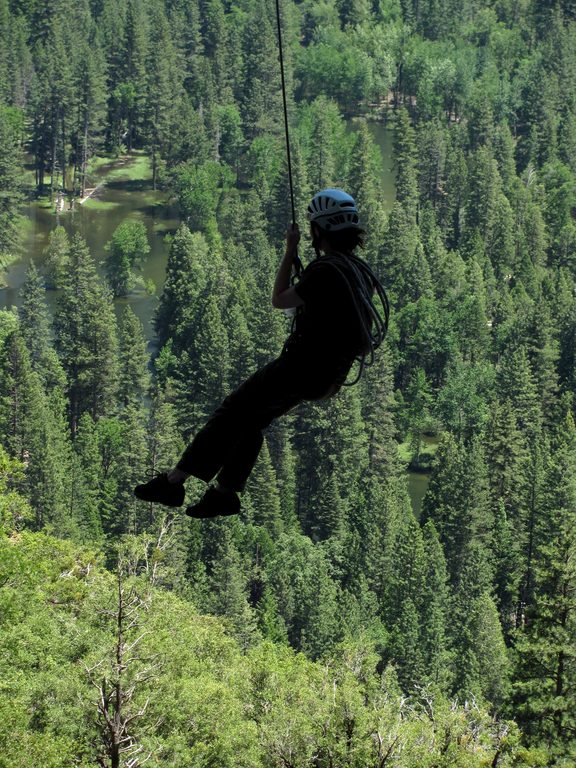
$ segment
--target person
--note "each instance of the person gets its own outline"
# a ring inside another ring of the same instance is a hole
[[[140,499],[177,507],[184,503],[184,484],[190,474],[209,483],[216,477],[216,484],[210,487],[199,502],[187,508],[186,514],[195,519],[237,514],[241,510],[240,495],[253,468],[263,442],[263,430],[274,420],[304,401],[322,400],[334,396],[344,384],[355,360],[360,362],[360,374],[368,354],[372,355],[382,340],[387,328],[388,306],[384,290],[366,263],[353,253],[362,244],[364,235],[354,198],[341,189],[331,188],[316,193],[308,208],[311,239],[317,257],[303,271],[298,281],[291,286],[291,275],[301,235],[295,223],[287,231],[285,252],[278,269],[273,290],[272,303],[275,308],[295,311],[290,334],[279,356],[252,375],[223,401],[186,449],[174,468],[135,488],[134,493]],[[385,312],[384,321],[372,301],[376,292],[381,297]]]

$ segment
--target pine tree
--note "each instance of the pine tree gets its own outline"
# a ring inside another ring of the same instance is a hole
[[[224,321],[228,332],[230,356],[230,385],[234,388],[238,386],[256,370],[254,343],[246,316],[246,311],[235,291],[225,312]]]
[[[450,608],[448,582],[448,576],[444,554],[434,525],[430,519],[423,527],[422,531],[424,552],[424,570],[420,611],[421,633],[420,639],[424,673],[424,678],[446,690],[450,687],[450,653],[448,645],[448,628],[450,616],[449,612]]]
[[[248,648],[258,637],[255,614],[248,602],[247,596],[246,581],[242,571],[238,552],[231,540],[229,531],[222,529],[222,538],[218,546],[211,576],[210,600],[212,612],[228,621],[237,640],[244,649]]]
[[[438,221],[445,235],[447,247],[454,247],[459,245],[465,220],[466,192],[468,181],[468,168],[463,147],[463,138],[462,131],[452,129],[450,133],[451,141],[447,154],[445,176],[445,180],[442,186],[438,207]]]
[[[188,329],[183,329],[183,333],[193,340],[188,350],[181,353],[176,365],[175,375],[177,392],[176,402],[180,424],[188,438],[206,420],[229,392],[229,371],[230,361],[228,336],[216,298],[213,293],[200,305],[197,316],[192,319]]]
[[[183,62],[179,61],[178,51],[171,33],[167,16],[163,8],[159,5],[151,7],[150,45],[148,51],[146,101],[143,107],[145,123],[143,129],[152,159],[152,187],[157,188],[158,176],[163,166],[163,162],[169,158],[174,140],[174,134],[184,102]]]
[[[320,95],[310,105],[301,105],[303,116],[299,123],[299,128],[302,134],[301,143],[306,162],[307,173],[310,184],[316,190],[343,184],[339,177],[345,164],[344,154],[347,148],[345,124],[335,103]]]
[[[99,281],[93,260],[82,237],[78,233],[72,240],[69,269],[55,316],[56,346],[68,378],[69,412],[71,431],[75,434],[79,417],[87,410],[95,419],[112,411],[117,384],[117,348],[116,325],[110,298]]]
[[[49,234],[49,244],[43,253],[44,257],[44,265],[46,273],[47,287],[53,289],[58,289],[63,287],[66,279],[66,274],[69,268],[70,250],[70,244],[66,230],[62,226],[58,226]]]
[[[548,751],[554,755],[571,754],[574,749],[574,697],[576,673],[576,647],[574,642],[576,623],[576,587],[574,565],[576,546],[574,541],[576,500],[574,483],[575,433],[573,418],[569,415],[559,439],[557,448],[547,455],[545,485],[541,507],[535,524],[533,592],[523,622],[516,635],[515,650],[515,679],[513,700],[517,716],[530,743],[538,741],[545,744]]]
[[[389,291],[392,306],[401,306],[411,300],[416,300],[422,293],[420,289],[422,274],[418,272],[418,259],[419,233],[409,212],[397,201],[394,205],[390,214],[376,265],[378,274],[386,275],[386,286]]]
[[[277,59],[277,34],[272,24],[269,6],[261,0],[256,0],[252,3],[244,24],[242,44],[243,53],[244,77],[237,79],[236,83],[247,83],[236,96],[241,104],[244,126],[244,133],[250,138],[269,133],[279,135],[282,110],[280,83],[280,75]],[[291,93],[290,85],[291,79],[290,56],[285,60],[288,99]]]
[[[16,331],[7,336],[1,349],[0,369],[3,373],[0,395],[0,423],[5,445],[11,455],[23,462],[26,468],[24,490],[34,511],[36,528],[47,527],[55,533],[61,535],[71,535],[75,533],[74,522],[67,513],[67,504],[69,488],[68,469],[70,465],[69,447],[63,432],[64,426],[55,407],[58,401],[49,399],[44,392],[39,375],[32,370],[29,356],[22,339]]]
[[[405,691],[410,692],[422,679],[423,671],[422,649],[420,643],[420,630],[418,614],[412,600],[409,596],[403,601],[400,615],[393,630],[390,645],[391,660],[397,671],[399,683]]]
[[[395,475],[401,471],[398,456],[397,427],[394,418],[396,407],[396,401],[394,397],[393,360],[389,342],[386,340],[376,355],[374,365],[367,369],[360,384],[364,390],[361,397],[363,421],[368,440],[369,472],[382,480]]]
[[[435,209],[442,197],[446,168],[447,143],[445,129],[438,123],[423,122],[418,128],[417,134],[418,174],[419,195],[421,205],[431,204]]]
[[[0,104],[0,248],[0,266],[5,256],[14,255],[18,244],[17,215],[18,207],[23,198],[22,192],[21,171],[23,159],[19,133],[16,123],[11,119],[9,109]]]
[[[282,529],[282,524],[280,500],[277,485],[276,473],[271,461],[267,443],[265,438],[255,466],[246,486],[246,507],[252,520],[257,525],[263,526],[273,539],[277,539]]]
[[[141,405],[148,391],[150,378],[147,368],[148,360],[147,344],[144,334],[143,326],[130,307],[126,306],[123,311],[121,320],[119,344],[119,358],[121,363],[119,371],[118,394],[118,400],[124,407]]]
[[[164,287],[156,313],[155,328],[159,342],[159,346],[163,346],[168,339],[182,331],[183,314],[191,308],[207,286],[210,267],[207,242],[200,233],[192,234],[186,225],[182,224],[175,235],[170,247]]]
[[[32,366],[45,380],[43,373],[48,372],[51,360],[50,329],[50,323],[45,298],[44,286],[34,261],[31,261],[26,274],[26,279],[21,290],[20,324],[22,336],[29,353]]]
[[[308,656],[315,659],[332,650],[342,637],[342,629],[338,624],[338,613],[339,591],[337,586],[330,576],[328,562],[318,545],[312,551],[304,576],[303,604],[301,610],[302,623],[299,646]]]
[[[102,142],[106,113],[106,62],[102,48],[96,34],[91,33],[80,43],[75,60],[75,91],[78,102],[76,106],[72,140],[72,148],[74,159],[74,173],[73,190],[84,198],[87,182],[87,168],[88,162]]]
[[[356,133],[354,146],[351,151],[351,161],[348,175],[350,192],[355,198],[360,214],[362,227],[366,230],[366,238],[363,250],[363,257],[371,264],[376,262],[379,248],[383,237],[385,220],[384,210],[380,201],[382,197],[380,186],[381,171],[381,160],[366,123],[362,121]]]
[[[404,107],[396,112],[394,128],[394,158],[396,170],[396,200],[404,209],[407,215],[412,222],[416,221],[418,202],[418,185],[416,165],[416,157],[417,157],[415,132],[411,125],[408,113]]]
[[[472,543],[482,551],[486,560],[490,548],[493,522],[489,502],[486,466],[481,445],[476,440],[467,448],[447,434],[441,441],[434,463],[435,468],[423,504],[423,521],[432,520],[443,545],[452,584],[458,583],[465,558]]]
[[[78,428],[74,445],[74,451],[71,472],[71,485],[72,501],[71,505],[78,520],[79,536],[80,540],[94,544],[103,540],[103,533],[100,505],[101,461],[97,435],[94,421],[88,413],[84,413],[79,419]]]

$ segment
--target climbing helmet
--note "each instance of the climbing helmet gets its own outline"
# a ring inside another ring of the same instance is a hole
[[[315,223],[322,229],[328,231],[336,231],[350,228],[361,229],[356,203],[352,196],[338,188],[328,188],[320,191],[315,195],[307,209],[308,221]]]

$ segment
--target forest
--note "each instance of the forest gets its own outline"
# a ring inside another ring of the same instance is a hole
[[[573,767],[576,757],[576,3],[563,0],[281,0],[281,14],[296,211],[302,229],[309,199],[321,187],[340,186],[355,196],[367,234],[361,253],[385,286],[392,306],[388,336],[359,382],[323,402],[304,402],[270,427],[237,516],[198,521],[134,497],[133,486],[174,465],[187,443],[226,394],[281,351],[291,321],[270,300],[290,214],[275,5],[271,0],[0,0],[0,269],[5,278],[27,263],[19,295],[0,309],[0,768],[138,768],[142,765],[209,768],[465,768],[520,766]],[[83,206],[94,205],[95,229],[113,214],[94,193],[99,167],[119,161],[147,171],[124,188],[176,207],[176,225],[151,235],[138,208],[120,222],[102,248],[89,247],[91,233],[77,223]],[[39,258],[25,258],[30,210],[49,216],[50,234]],[[390,137],[395,194],[383,191],[387,170],[374,128]],[[430,478],[420,509],[412,505],[407,470]],[[157,241],[168,255],[159,285],[145,275]],[[135,311],[145,295],[154,307],[151,332]],[[197,500],[205,486],[192,478],[186,487],[189,501]],[[300,255],[307,264],[315,255],[304,237]]]

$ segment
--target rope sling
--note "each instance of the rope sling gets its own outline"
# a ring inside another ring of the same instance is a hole
[[[359,372],[353,382],[344,382],[343,386],[353,386],[359,381],[365,368],[373,364],[375,351],[380,347],[387,333],[390,313],[389,302],[384,288],[368,264],[363,260],[351,253],[332,252],[321,259],[322,263],[328,264],[337,271],[345,282],[360,322],[363,342],[361,353],[353,359],[359,363]],[[296,218],[289,132],[281,21],[279,0],[276,0],[276,13],[278,34],[279,53],[287,161],[292,217],[292,222],[296,225]],[[301,274],[303,269],[301,261],[296,251],[293,258],[294,270],[291,281],[293,284]],[[303,309],[299,306],[292,319],[291,332],[295,331],[298,315]],[[374,294],[378,295],[383,309],[383,317],[373,302]]]

